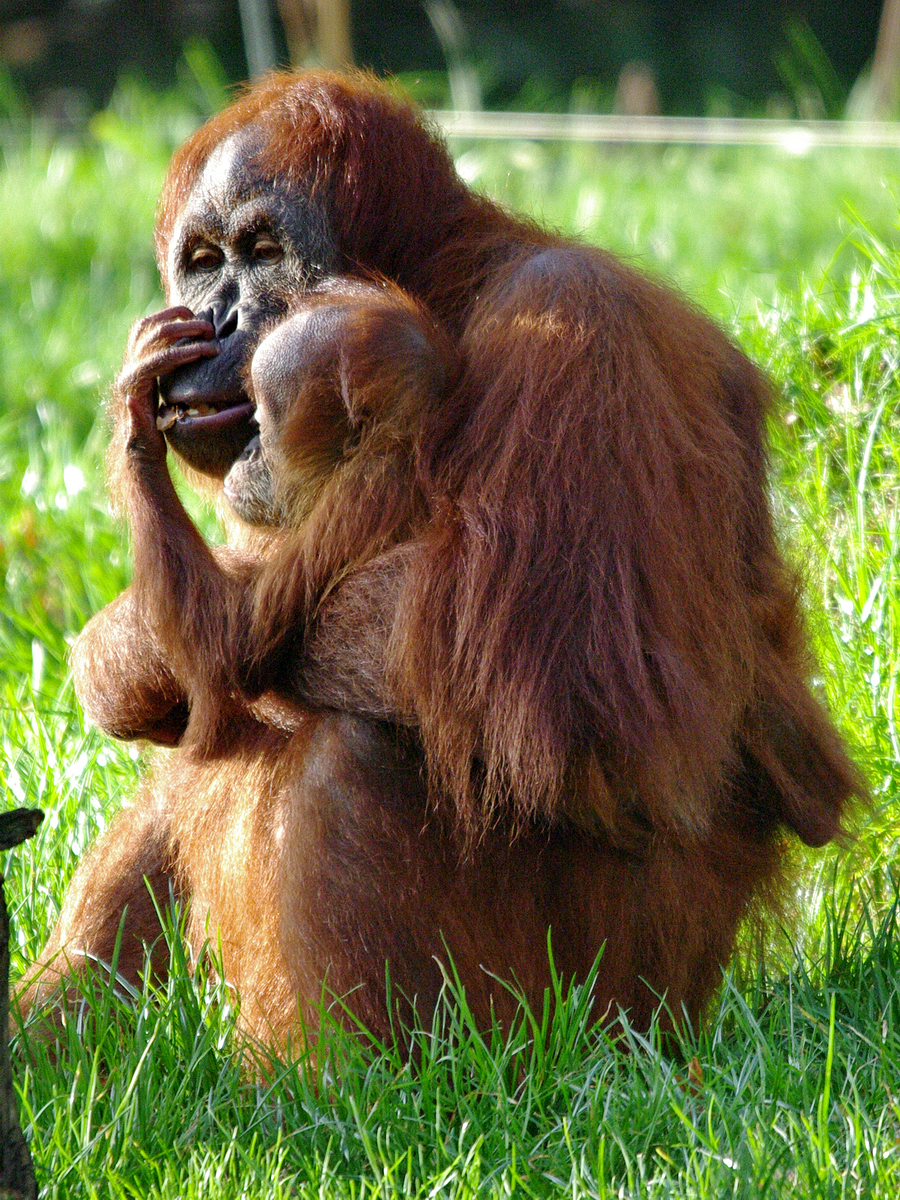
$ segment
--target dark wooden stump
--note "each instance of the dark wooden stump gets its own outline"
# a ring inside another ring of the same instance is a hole
[[[3,889],[3,878],[0,874],[0,1200],[37,1200],[37,1190],[32,1161],[18,1119],[8,1041],[9,1007],[9,924]],[[10,849],[33,835],[43,818],[41,810],[17,809],[0,814],[0,852]]]

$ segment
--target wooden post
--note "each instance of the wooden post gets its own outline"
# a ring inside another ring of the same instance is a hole
[[[259,78],[275,68],[277,64],[272,15],[268,0],[239,0],[239,10],[250,79]]]
[[[350,0],[277,0],[293,67],[299,68],[315,61],[317,65],[339,70],[353,64]]]
[[[9,924],[3,889],[3,878],[0,874],[0,1200],[37,1200],[37,1189],[31,1157],[19,1123],[15,1099],[8,1039],[9,1009]],[[43,818],[41,810],[23,808],[0,813],[0,852],[10,849],[33,836]]]
[[[339,69],[353,64],[353,56],[351,38],[350,0],[318,0],[316,7],[317,49],[323,65],[333,69]]]
[[[877,119],[896,118],[900,91],[900,0],[884,0],[870,78],[869,115]]]

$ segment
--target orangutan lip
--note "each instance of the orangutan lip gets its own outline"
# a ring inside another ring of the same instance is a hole
[[[202,427],[204,431],[214,431],[225,428],[238,422],[250,420],[256,408],[252,401],[246,400],[220,407],[206,403],[200,402],[193,406],[182,404],[160,406],[156,418],[156,428],[165,433],[176,425],[183,427]]]

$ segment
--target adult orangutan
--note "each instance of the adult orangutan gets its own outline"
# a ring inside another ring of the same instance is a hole
[[[164,743],[147,782],[77,871],[33,990],[111,954],[125,909],[119,972],[134,979],[160,930],[151,894],[164,903],[170,888],[188,905],[191,948],[218,938],[245,1031],[283,1046],[300,1019],[313,1025],[324,984],[379,1035],[389,1032],[386,967],[404,1019],[433,1007],[450,956],[480,1021],[513,1004],[497,980],[512,980],[538,1006],[549,981],[547,936],[564,979],[583,979],[602,948],[595,1012],[622,1006],[643,1026],[660,1000],[694,1017],[715,988],[747,910],[775,899],[792,831],[811,846],[833,839],[859,778],[807,681],[810,667],[794,578],[777,550],[767,501],[764,423],[770,392],[760,374],[717,328],[678,297],[602,251],[559,239],[467,190],[442,145],[410,107],[371,79],[315,73],[268,78],[204,127],[175,156],[163,190],[155,240],[169,308],[136,324],[114,392],[113,484],[131,523],[135,559],[133,587],[92,620],[74,648],[75,685],[89,715],[110,734]],[[166,469],[166,442],[192,478],[219,495],[229,540],[211,553],[182,507]]]

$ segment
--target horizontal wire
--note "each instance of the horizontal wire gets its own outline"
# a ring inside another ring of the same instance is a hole
[[[761,119],[565,114],[549,113],[433,111],[430,116],[449,138],[581,141],[604,143],[679,143],[703,145],[771,145],[797,154],[821,146],[851,147],[900,148],[900,123],[885,121],[791,121]]]

